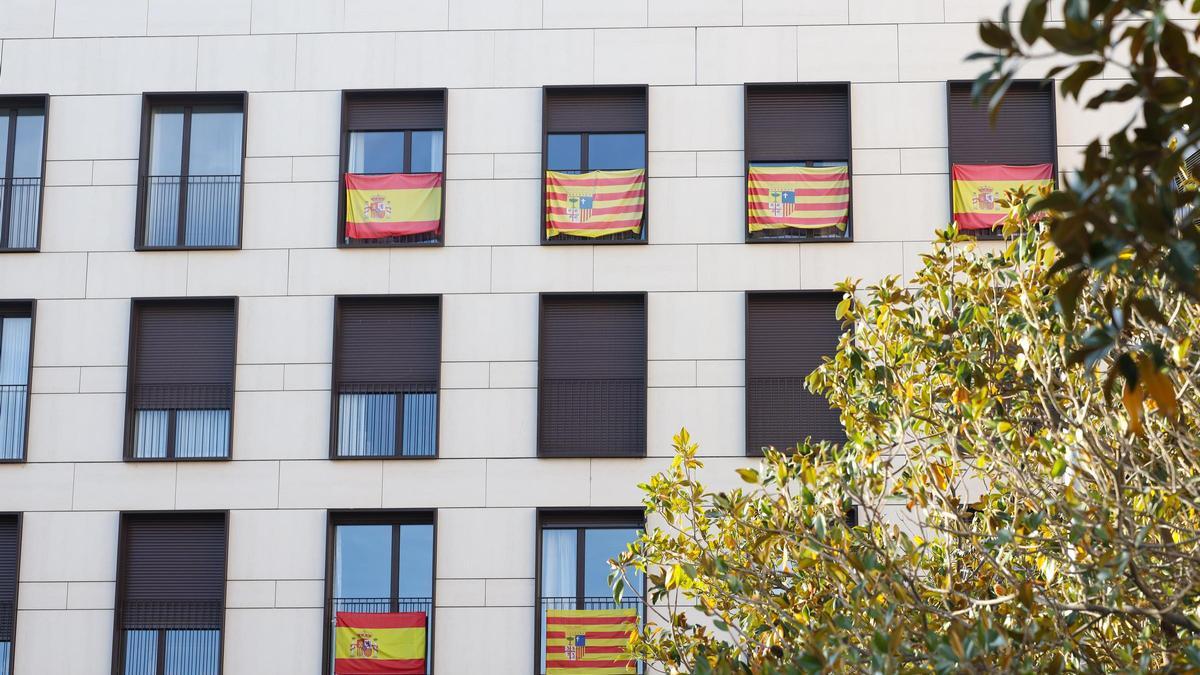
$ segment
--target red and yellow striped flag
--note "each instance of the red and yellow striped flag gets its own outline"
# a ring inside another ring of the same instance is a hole
[[[612,610],[546,610],[546,675],[623,675],[637,671],[629,646],[630,637],[637,628],[638,618],[636,609],[616,609]]]
[[[1007,211],[995,203],[1007,190],[1014,190],[1023,185],[1026,189],[1033,190],[1046,185],[1053,186],[1053,164],[1046,163],[1026,166],[1004,165],[976,165],[952,164],[953,218],[961,230],[992,229],[1003,219]]]
[[[641,231],[645,201],[645,169],[614,171],[595,171],[579,174],[546,171],[546,232],[548,238],[563,234],[593,237],[627,231],[637,233]]]
[[[347,173],[346,178],[346,236],[355,239],[371,239],[431,232],[439,229],[441,218],[443,175],[439,173],[417,174],[391,174],[369,175]]]
[[[423,675],[426,671],[426,614],[422,612],[390,613],[363,613],[337,612],[335,622],[335,675]]]
[[[845,230],[848,224],[850,204],[850,186],[848,165],[827,167],[789,166],[750,166],[747,189],[749,232],[785,228],[811,229],[829,227]]]

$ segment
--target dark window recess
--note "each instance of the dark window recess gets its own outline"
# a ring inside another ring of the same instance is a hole
[[[400,657],[406,660],[425,660],[424,672],[429,672],[432,640],[435,539],[434,515],[428,512],[372,513],[331,513],[328,558],[331,566],[326,587],[327,625],[334,626],[339,613],[400,614],[423,615],[426,641],[421,653],[407,652]],[[327,655],[332,654],[336,636],[332,628],[324,637]]]
[[[191,98],[147,95],[144,105],[139,211],[138,246],[144,249],[173,248],[232,248],[239,246],[242,197],[242,172],[245,149],[245,96],[241,94],[218,95],[202,94]]]
[[[746,414],[748,454],[759,455],[767,446],[783,450],[811,437],[815,441],[843,442],[845,438],[837,410],[832,408],[824,397],[808,392],[804,379],[836,350],[842,331],[841,322],[834,317],[840,297],[834,294],[751,293],[747,297],[746,364]]]
[[[19,572],[19,518],[15,515],[0,515],[0,675],[8,675],[11,671],[14,657],[13,648],[15,632],[17,587]]]
[[[344,93],[341,166],[342,178],[338,237],[343,246],[437,245],[441,243],[444,220],[444,175],[446,111],[446,90],[377,90]],[[384,191],[404,188],[406,197],[398,198]]]
[[[639,625],[644,619],[643,605],[640,595],[644,590],[644,579],[634,571],[630,571],[627,578],[628,585],[619,604],[614,600],[608,577],[612,570],[607,561],[615,558],[639,537],[644,527],[644,515],[641,511],[623,509],[618,511],[596,511],[592,510],[538,512],[538,539],[537,619],[538,623],[537,642],[539,673],[545,673],[549,646],[560,654],[563,638],[548,631],[547,610],[607,610],[626,609],[635,610]],[[637,671],[643,672],[642,665],[638,664]]]
[[[29,384],[33,321],[31,303],[10,303],[0,302],[0,462],[23,460],[25,453],[29,403]]]
[[[747,189],[747,241],[777,241],[840,240],[851,238],[851,126],[849,85],[842,83],[824,84],[775,84],[745,85],[745,134]]]
[[[168,675],[172,673],[192,673],[215,675],[219,672],[223,622],[226,555],[226,514],[177,513],[168,514],[123,514],[116,614],[117,632],[115,653],[117,670],[121,675]]]
[[[624,182],[624,191],[609,186],[599,189],[593,184],[554,184],[548,174],[544,190],[550,211],[544,215],[543,239],[557,242],[644,241],[646,237],[647,100],[645,87],[545,87],[544,92],[544,162],[546,171],[576,175],[598,171],[641,172],[613,177]],[[583,235],[579,231],[604,232],[618,229],[623,231]],[[618,205],[604,205],[609,199],[620,201]]]
[[[44,165],[46,97],[0,97],[0,250],[15,251],[32,251],[38,249]]]
[[[236,310],[234,300],[134,300],[127,428],[127,457],[135,459],[208,459],[229,457],[235,351]]]
[[[338,298],[334,376],[336,397],[333,413],[335,435],[333,439],[334,455],[340,457],[431,457],[436,455],[438,426],[438,391],[440,367],[440,300],[435,297],[391,297],[387,298]]]
[[[646,316],[644,295],[543,295],[541,302],[538,438],[539,456],[644,456],[646,444]]]

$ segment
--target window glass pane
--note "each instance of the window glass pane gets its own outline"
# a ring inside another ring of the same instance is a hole
[[[220,640],[220,630],[166,630],[165,635],[165,673],[170,674],[177,673],[183,675],[217,675],[219,668]]]
[[[165,410],[135,410],[133,454],[135,458],[166,458],[169,411]]]
[[[16,135],[14,149],[14,162],[13,177],[20,178],[36,178],[41,177],[44,121],[43,113],[39,110],[21,110],[18,114],[16,128]]]
[[[151,128],[149,174],[153,176],[180,176],[181,162],[183,117],[183,109],[179,107],[154,109],[151,116]]]
[[[402,448],[404,456],[434,456],[436,448],[437,420],[437,394],[429,393],[403,394],[403,427]]]
[[[8,317],[0,320],[0,385],[26,385],[28,381],[29,351],[31,319],[27,317]]]
[[[400,526],[400,555],[398,573],[399,598],[431,598],[433,589],[433,526],[429,524]],[[414,607],[412,611],[421,611]]]
[[[373,131],[367,132],[357,131],[350,134],[348,172],[368,174],[377,173],[402,173],[404,169],[404,131]]]
[[[429,172],[436,173],[442,171],[443,139],[443,131],[412,131],[412,151],[411,173],[424,173]]]
[[[639,530],[635,529],[590,529],[585,531],[584,592],[585,597],[611,598],[612,593],[607,576],[613,571],[608,561],[623,552],[628,544],[636,538]]]
[[[0,675],[9,675],[9,663],[11,659],[11,643],[6,641],[0,643]]]
[[[339,399],[339,419],[338,454],[342,456],[385,456],[395,454],[396,414],[396,394],[340,394]]]
[[[642,132],[634,134],[593,134],[589,135],[588,158],[588,170],[616,170],[645,168],[645,136]]]
[[[242,113],[239,109],[225,106],[194,107],[191,120],[188,174],[192,176],[240,176],[242,148]]]
[[[549,134],[547,144],[547,169],[555,171],[576,172],[582,170],[581,161],[582,145],[581,134]]]
[[[176,415],[175,444],[175,457],[180,458],[201,458],[228,457],[228,449],[230,410],[177,410]]]
[[[333,592],[335,598],[389,598],[391,593],[391,547],[392,525],[342,525],[336,527],[336,542]]]
[[[542,598],[568,597],[573,599],[576,594],[576,564],[578,531],[574,529],[543,529],[541,578]]]
[[[6,177],[7,165],[9,126],[11,110],[0,109],[0,178]]]
[[[154,630],[127,630],[125,634],[125,653],[123,675],[155,675],[157,671],[157,637],[158,633]]]

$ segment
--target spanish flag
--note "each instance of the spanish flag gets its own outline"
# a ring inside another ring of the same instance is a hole
[[[811,229],[833,227],[844,231],[848,224],[850,205],[850,186],[848,165],[827,167],[789,166],[750,166],[747,189],[749,232],[785,228]]]
[[[563,234],[595,237],[627,231],[640,234],[645,204],[645,170],[595,171],[579,174],[546,171],[546,233],[548,238]]]
[[[422,174],[346,174],[346,236],[353,239],[372,239],[430,232],[439,230],[441,218],[443,175],[439,173]]]
[[[336,645],[334,667],[335,675],[424,675],[426,671],[426,614],[422,612],[392,613],[363,613],[337,612],[335,622]]]
[[[1008,211],[995,203],[1007,191],[1023,186],[1033,191],[1042,186],[1053,186],[1053,164],[1046,163],[1034,165],[978,165],[952,164],[953,218],[961,230],[973,230],[992,229],[1003,219]]]
[[[636,672],[636,665],[630,650],[629,641],[638,624],[637,609],[617,609],[613,610],[546,610],[546,675],[622,675]]]

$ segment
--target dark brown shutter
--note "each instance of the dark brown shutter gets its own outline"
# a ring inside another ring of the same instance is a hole
[[[644,295],[547,295],[542,297],[542,313],[540,333],[539,453],[548,456],[639,456],[645,454],[646,356],[646,316]]]
[[[800,84],[796,85],[746,85],[747,149],[749,162],[787,161],[848,161],[850,153],[850,124],[849,89],[847,84]]]
[[[232,403],[232,386],[234,373],[236,312],[233,300],[180,300],[176,301],[135,301],[135,348],[133,357],[134,403],[135,408],[229,408]]]
[[[123,519],[123,564],[119,579],[122,590],[120,611],[123,627],[128,628],[218,628],[221,624],[225,583],[226,545],[226,515],[220,513],[208,514],[173,513],[169,514],[126,514]]]
[[[645,132],[647,128],[647,96],[645,87],[549,87],[544,90],[546,115],[545,126],[547,133],[620,132]]]
[[[445,129],[445,92],[440,90],[414,90],[404,91],[355,92],[346,94],[345,104],[346,126],[347,131]]]
[[[0,516],[0,642],[12,642],[14,634],[16,592],[19,572],[18,545],[19,535],[18,517],[14,515]],[[6,664],[0,663],[0,671]]]
[[[339,349],[335,357],[338,382],[342,388],[391,386],[408,387],[436,387],[440,370],[440,303],[437,297],[401,297],[397,298],[339,298]]]
[[[842,329],[834,314],[840,298],[833,294],[748,294],[747,301],[746,382],[748,454],[759,454],[765,445],[782,449],[792,446],[810,436],[815,440],[841,441],[845,438],[838,414],[824,398],[808,391],[803,380],[835,351]]]
[[[1036,82],[1014,82],[1007,93],[993,127],[985,101],[976,106],[971,99],[971,82],[953,82],[949,84],[949,156],[951,164],[1000,164],[1023,165],[1050,163],[1057,165],[1055,133],[1054,95],[1052,86]]]

